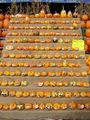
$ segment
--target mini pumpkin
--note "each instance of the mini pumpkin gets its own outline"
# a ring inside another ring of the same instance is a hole
[[[3,104],[3,110],[9,110],[9,105],[7,104]]]
[[[11,90],[10,92],[9,90],[9,96],[11,97],[15,97],[16,93],[16,91],[15,90]]]
[[[39,109],[39,104],[38,103],[34,103],[33,105],[33,109],[36,109],[34,110]]]
[[[68,108],[68,104],[64,103],[61,104],[61,109],[64,110],[66,110]]]
[[[2,106],[4,105],[0,104],[0,110],[4,107]]]
[[[45,109],[50,110],[54,109],[53,108],[53,104],[49,103],[46,103],[45,105]]]
[[[85,108],[84,104],[80,103],[79,104],[78,102],[77,107],[79,110],[83,110]]]
[[[69,103],[69,107],[70,109],[75,110],[76,108],[76,104],[74,102],[70,102],[72,103]]]
[[[29,97],[30,94],[29,91],[23,91],[23,95],[21,96],[25,97]]]
[[[7,80],[3,80],[1,83],[1,86],[7,86],[8,84]]]
[[[72,95],[72,93],[70,92],[65,92],[65,96],[66,98],[70,98]]]
[[[30,103],[25,103],[24,108],[25,106],[25,110],[31,110],[33,107],[34,106]]]
[[[16,97],[18,97],[18,98],[23,96],[23,92],[21,91],[16,91]]]
[[[15,110],[17,108],[17,104],[15,103],[11,103],[9,106],[10,111],[11,110]]]
[[[42,98],[44,97],[44,92],[42,91],[38,91],[37,93],[36,91],[36,96]]]
[[[56,110],[60,110],[60,104],[58,103],[54,103],[53,105],[53,109]]]
[[[42,102],[39,106],[40,111],[41,110],[44,110],[45,108],[45,106]]]

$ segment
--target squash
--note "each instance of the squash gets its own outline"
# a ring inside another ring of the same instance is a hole
[[[72,18],[72,16],[73,16],[71,11],[69,11],[67,15],[68,18]]]
[[[66,13],[65,9],[64,11],[64,7],[63,5],[63,9],[60,14],[61,17],[64,18],[67,16]]]
[[[7,29],[8,29],[9,25],[9,20],[7,19],[6,18],[3,22],[3,27]]]
[[[45,15],[45,11],[46,10],[42,9],[39,14],[41,18],[44,18],[46,14]]]
[[[88,17],[85,13],[84,16],[83,14],[81,18],[82,20],[83,21],[87,21],[88,19]]]
[[[90,28],[90,20],[86,22],[86,28]]]

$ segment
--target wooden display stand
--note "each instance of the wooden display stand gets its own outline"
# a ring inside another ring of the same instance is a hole
[[[13,79],[14,80],[19,79],[20,81],[25,80],[29,81],[29,85],[25,87],[20,86],[18,87],[9,86],[5,87],[0,86],[0,89],[7,89],[8,91],[13,90],[27,90],[32,91],[30,90],[41,91],[64,91],[62,92],[68,91],[72,92],[77,91],[90,91],[90,89],[87,87],[74,87],[70,86],[64,87],[38,87],[37,84],[38,82],[51,81],[62,81],[67,80],[68,82],[75,81],[80,81],[89,83],[89,81],[88,76],[82,77],[84,76],[78,77],[68,76],[58,77],[56,76],[52,77],[46,76],[48,77],[41,77],[17,76],[3,76],[5,75],[1,76],[0,77],[1,80],[6,80],[8,81]],[[35,120],[48,118],[52,118],[59,119],[57,118],[66,119],[82,119],[87,120],[85,119],[90,119],[90,109],[88,110],[72,110],[68,109],[66,110],[50,110],[52,111],[46,110],[32,110],[28,111],[24,110],[20,111],[17,110],[13,111],[7,111],[1,110],[0,113],[0,117],[5,118],[17,119],[24,120],[22,119]],[[33,39],[37,38],[43,39],[47,39],[47,37],[50,39],[56,36],[54,36],[7,36],[6,38],[6,42],[3,50],[3,54],[47,54],[51,53],[53,55],[57,53],[64,55],[65,54],[77,54],[75,55],[84,54],[85,56],[84,51],[71,51],[73,50],[67,51],[61,51],[63,50],[58,51],[54,50],[55,51],[44,50],[40,51],[40,50],[35,51],[35,50],[32,51],[16,50],[17,45],[18,46],[33,46],[37,45],[42,46],[61,46],[67,46],[71,48],[72,48],[72,41],[73,39],[80,39],[83,37],[79,36],[57,36],[55,37],[60,38],[64,39],[62,40],[69,39],[71,40],[71,42],[69,43],[14,43],[7,43],[8,39],[13,38],[14,40],[26,37],[28,39]],[[55,58],[49,59],[38,59],[32,58],[34,59],[24,58],[17,59],[15,58],[3,58],[3,55],[0,61],[1,61],[13,63],[23,62],[30,63],[42,63],[47,61],[48,62],[55,62],[55,63],[63,61],[70,62],[79,63],[82,65],[80,68],[58,67],[51,67],[47,68],[41,67],[37,68],[23,67],[0,67],[0,71],[3,70],[3,71],[7,70],[11,71],[15,71],[18,69],[22,71],[23,72],[28,72],[28,70],[43,71],[47,71],[45,72],[52,71],[75,71],[80,72],[87,71],[86,63],[85,62],[85,58],[79,59],[60,59],[62,58],[56,59]],[[14,102],[19,103],[19,102],[23,103],[28,102],[34,103],[36,102],[39,103],[49,103],[47,102],[54,103],[61,103],[65,102],[68,103],[72,101],[73,101],[76,103],[85,103],[89,102],[90,104],[90,99],[81,97],[81,98],[57,98],[40,98],[34,97],[36,98],[29,97],[25,98],[23,97],[19,98],[13,97],[0,97],[0,100],[2,104],[4,103],[11,104],[9,103]],[[8,32],[21,32],[39,31],[48,32],[52,31],[59,32],[81,33],[80,27],[78,30],[52,30],[36,30],[38,29],[32,30],[22,30],[24,29],[10,30],[9,28]],[[70,21],[74,21],[76,20],[80,22],[78,18],[38,18],[38,22],[39,20],[41,21],[48,20],[48,21],[57,19],[56,20],[58,21],[59,20],[63,21],[67,20],[70,22]],[[28,27],[29,26],[40,26],[45,24],[41,23],[43,24],[12,24],[11,22],[10,26],[24,26],[24,25]],[[14,50],[10,50],[10,51],[6,49],[6,45],[7,47],[9,45],[10,47],[10,45],[14,47]],[[25,19],[23,18],[12,18],[11,21],[14,20],[19,20],[21,21]],[[66,23],[68,24],[63,24],[63,26],[72,26],[72,24],[71,23]],[[36,21],[37,20],[36,18],[32,18],[32,20]],[[62,24],[57,24],[57,26],[60,26]],[[50,24],[53,26],[56,24]]]

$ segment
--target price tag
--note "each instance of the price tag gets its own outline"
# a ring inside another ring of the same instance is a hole
[[[72,43],[72,48],[75,49],[84,50],[84,41],[82,40],[73,40]]]

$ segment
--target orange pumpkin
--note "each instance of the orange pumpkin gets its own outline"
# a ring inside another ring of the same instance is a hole
[[[0,38],[2,35],[2,31],[0,29]]]
[[[0,28],[2,28],[3,24],[1,20],[0,23]]]
[[[85,51],[88,51],[89,47],[88,49],[88,45],[85,45]]]
[[[0,14],[0,20],[1,22],[4,18],[4,16],[1,12]]]
[[[53,16],[55,18],[59,18],[60,16],[60,14],[58,13],[54,13]]]
[[[86,45],[90,45],[90,38],[86,38],[85,43],[86,41]]]
[[[46,14],[47,19],[48,18],[51,18],[53,16],[51,15],[53,14],[50,13]]]
[[[90,20],[86,22],[86,28],[90,28]]]
[[[1,41],[0,44],[1,47],[5,46],[4,45],[4,41]]]
[[[88,20],[88,16],[85,14],[84,15],[83,14],[81,18],[83,21],[87,21]]]
[[[2,37],[5,37],[7,33],[7,31],[3,31],[2,33]]]
[[[3,27],[7,29],[8,29],[9,25],[9,20],[7,19],[6,18],[3,22]]]
[[[86,26],[85,21],[81,21],[81,27],[85,27]]]
[[[5,14],[5,19],[11,20],[10,19],[10,14],[8,13]]]
[[[86,37],[90,37],[90,29],[86,29]]]

